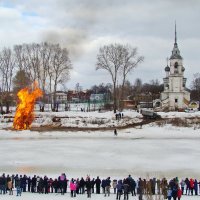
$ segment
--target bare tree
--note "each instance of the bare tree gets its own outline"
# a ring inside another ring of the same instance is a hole
[[[139,63],[143,61],[144,58],[141,56],[137,56],[137,48],[132,48],[127,45],[116,44],[112,44],[110,45],[101,47],[97,56],[97,59],[96,70],[100,69],[104,69],[105,70],[111,75],[113,86],[113,93],[114,109],[114,113],[116,113],[117,107],[117,95],[119,99],[119,94],[117,94],[117,90],[120,78],[120,74],[122,78],[122,96],[124,96],[123,94],[123,90],[125,82],[126,82],[127,76]]]
[[[40,88],[44,91],[43,99],[41,99],[43,108],[41,106],[41,110],[45,109],[44,108],[45,95],[47,92],[52,93],[53,90],[54,96],[54,103],[55,101],[55,96],[57,88],[59,84],[64,86],[66,82],[69,78],[69,74],[71,67],[72,69],[67,49],[63,49],[57,44],[51,44],[46,42],[41,44],[34,43],[30,44],[16,45],[15,44],[14,49],[16,60],[16,65],[19,70],[25,70],[29,77],[32,82],[37,81]]]
[[[192,88],[191,95],[191,99],[196,100],[200,101],[198,100],[200,100],[200,73],[196,73],[195,72],[194,77],[191,84],[191,90]]]
[[[9,107],[11,103],[12,99],[11,90],[13,73],[15,65],[14,64],[14,58],[12,52],[10,48],[4,48],[0,53],[0,72],[2,76],[1,83],[1,113],[3,110],[3,105],[4,103],[6,107],[6,111],[8,114],[9,110]]]
[[[116,113],[117,107],[117,87],[118,75],[120,68],[123,64],[123,45],[119,44],[112,44],[108,46],[104,46],[100,48],[99,53],[97,56],[97,59],[96,70],[103,69],[107,71],[111,76],[112,81],[113,85],[113,93],[114,109],[114,113]]]
[[[53,45],[46,43],[42,43],[40,46],[40,59],[41,61],[40,70],[39,70],[41,75],[40,80],[41,78],[40,83],[41,87],[44,92],[46,88],[46,81],[48,77],[49,74],[48,74],[50,66],[50,61],[52,53]]]
[[[134,86],[134,90],[136,94],[139,93],[141,93],[142,87],[142,80],[139,78],[138,77],[135,81]]]
[[[127,81],[127,77],[133,70],[133,69],[137,67],[139,63],[143,62],[144,58],[143,56],[139,56],[137,50],[137,48],[133,48],[128,45],[124,45],[123,48],[123,64],[121,68],[122,81],[121,94],[121,100],[125,99],[124,98],[124,90],[125,82]],[[121,109],[123,109],[122,107]]]
[[[15,63],[15,64],[18,69],[18,71],[22,71],[26,69],[26,62],[25,58],[24,45],[15,45],[13,49],[14,49]]]
[[[51,78],[53,86],[53,94],[54,92],[53,98],[54,106],[54,110],[57,110],[56,101],[56,93],[58,85],[58,84],[63,82],[64,78],[66,79],[64,80],[68,80],[70,75],[70,70],[72,69],[72,65],[70,60],[69,58],[69,54],[66,48],[62,49],[58,44],[53,46],[53,50],[51,58],[51,73],[52,77]]]

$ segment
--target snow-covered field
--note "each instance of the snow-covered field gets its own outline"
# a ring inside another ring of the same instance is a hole
[[[5,195],[7,196],[0,195],[0,199],[13,200],[19,200],[17,199],[24,200],[30,200],[34,199],[41,200],[67,200],[71,199],[84,200],[88,199],[86,195],[87,194],[82,195],[78,195],[74,198],[71,198],[69,193],[68,193],[64,195],[57,194],[59,195],[53,194],[37,194],[23,193],[21,197],[14,195]],[[98,200],[112,200],[116,199],[116,196],[113,194],[110,195],[110,197],[104,197],[103,194],[97,194],[99,195],[93,194],[91,195],[91,199]],[[200,197],[198,196],[183,196],[182,195],[181,200],[199,200]],[[132,200],[138,200],[138,196],[135,197],[129,196],[129,199]],[[123,200],[123,196],[120,198]]]
[[[131,110],[126,110],[123,114],[123,119],[117,120],[115,115],[113,111],[105,112],[101,111],[101,112],[96,111],[92,112],[83,112],[79,111],[75,112],[74,111],[60,112],[36,112],[36,117],[32,125],[33,127],[48,126],[55,126],[70,127],[75,128],[73,127],[82,128],[103,128],[120,127],[118,126],[124,127],[128,125],[138,123],[143,121],[143,116],[139,113],[135,111]],[[185,112],[158,112],[159,115],[164,119],[172,119],[176,118],[185,119],[183,118],[191,119],[195,118],[199,120],[200,120],[200,112],[187,113]],[[14,115],[14,113],[1,116],[3,115],[0,115],[0,128],[12,127],[12,123]],[[60,122],[58,123],[53,123],[53,118],[56,118],[54,117],[60,118]]]
[[[96,111],[92,112],[78,112],[69,111],[65,112],[36,112],[36,117],[32,125],[33,127],[46,126],[57,126],[57,124],[53,124],[52,120],[55,116],[61,118],[60,125],[63,127],[68,127],[89,128],[98,128],[107,127],[124,126],[142,121],[142,115],[138,113],[135,111],[129,111],[123,112],[123,120],[116,120],[116,117],[113,111],[107,112],[100,112]],[[12,123],[14,115],[14,113],[1,116],[3,115],[0,115],[0,128],[11,127],[12,127]]]

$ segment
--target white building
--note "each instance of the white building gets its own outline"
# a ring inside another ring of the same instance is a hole
[[[173,110],[181,110],[187,108],[189,104],[190,98],[190,93],[187,91],[186,86],[186,78],[184,78],[184,73],[185,69],[183,66],[183,59],[180,54],[180,51],[178,47],[177,41],[176,24],[175,26],[175,40],[174,45],[170,59],[170,66],[167,65],[165,68],[166,76],[167,77],[163,78],[164,84],[164,90],[161,94],[162,107],[172,111]]]
[[[98,101],[96,102],[100,101],[103,101],[105,98],[105,94],[91,94],[90,97],[90,101]]]

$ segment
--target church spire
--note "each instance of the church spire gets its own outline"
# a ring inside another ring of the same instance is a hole
[[[170,60],[173,59],[182,59],[181,54],[180,56],[180,51],[178,47],[177,40],[177,35],[176,24],[176,20],[175,23],[175,37],[174,46],[172,52],[172,56],[171,54]]]
[[[177,38],[176,25],[176,20],[175,22],[175,44],[177,44]]]

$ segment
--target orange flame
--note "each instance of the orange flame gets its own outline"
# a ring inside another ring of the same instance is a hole
[[[34,119],[34,108],[35,102],[37,98],[42,96],[43,93],[42,92],[40,88],[38,88],[36,81],[33,86],[33,90],[31,92],[29,88],[25,88],[19,91],[17,95],[20,101],[17,107],[16,113],[14,118],[13,127],[14,129],[19,130],[24,130],[29,128],[32,123]]]

